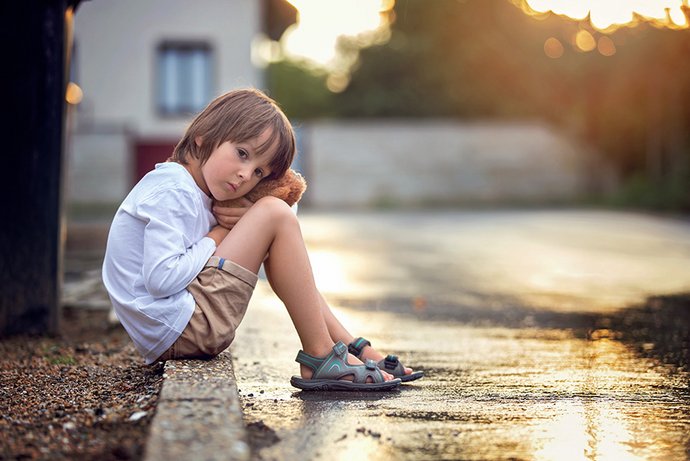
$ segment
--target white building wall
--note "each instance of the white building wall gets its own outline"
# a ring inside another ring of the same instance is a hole
[[[92,0],[81,3],[75,17],[75,79],[81,88],[84,96],[74,115],[68,147],[68,171],[67,197],[69,202],[118,202],[123,199],[122,188],[129,189],[132,184],[132,145],[139,139],[177,142],[190,121],[189,117],[161,117],[156,111],[156,55],[158,47],[163,41],[206,42],[212,47],[215,95],[237,87],[262,87],[262,72],[251,63],[251,43],[260,31],[261,3],[253,0]],[[85,193],[90,187],[88,178],[99,178],[100,192],[93,194]],[[113,150],[115,145],[122,146],[122,151]]]
[[[241,86],[261,86],[261,72],[251,63],[251,43],[260,29],[260,2],[248,0],[93,0],[80,4],[75,21],[75,33],[78,82],[84,93],[84,99],[80,108],[81,121],[110,124],[125,123],[137,133],[147,136],[179,136],[190,120],[175,118],[160,118],[155,111],[155,62],[157,45],[166,40],[205,41],[212,45],[215,70],[216,94]]]

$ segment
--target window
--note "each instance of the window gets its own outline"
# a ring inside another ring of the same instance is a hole
[[[165,42],[158,47],[156,79],[157,89],[157,108],[159,113],[166,116],[187,115],[200,111],[210,100],[213,93],[211,47],[207,43],[179,42]]]

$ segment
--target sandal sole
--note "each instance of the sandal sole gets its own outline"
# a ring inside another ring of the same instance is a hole
[[[403,383],[413,381],[421,378],[424,376],[424,372],[420,371],[418,371],[412,373],[408,375],[401,376],[397,376]]]
[[[386,391],[396,389],[400,384],[402,380],[396,379],[381,383],[354,383],[349,381],[343,380],[313,379],[305,379],[293,376],[290,381],[291,385],[297,388],[308,391]]]

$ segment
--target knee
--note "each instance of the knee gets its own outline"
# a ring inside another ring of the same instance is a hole
[[[296,217],[291,207],[284,201],[276,197],[271,196],[267,196],[258,200],[252,207],[269,215],[271,219],[282,222],[286,221],[291,222],[297,222]]]

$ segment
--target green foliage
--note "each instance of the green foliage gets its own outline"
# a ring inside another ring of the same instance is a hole
[[[415,0],[399,0],[396,4],[396,17],[390,42],[382,46],[362,51],[360,63],[353,76],[351,85],[339,98],[348,116],[381,115],[445,117],[531,116],[538,113],[539,104],[534,104],[534,98],[546,99],[542,85],[525,74],[526,66],[534,76],[545,57],[542,51],[543,39],[538,35],[538,24],[504,0],[490,0],[459,2],[452,0],[437,0],[430,2]],[[346,102],[364,101],[367,106],[361,109]]]
[[[667,181],[654,181],[645,175],[637,174],[627,179],[624,185],[613,196],[608,199],[607,204],[619,207],[642,207],[648,209],[677,212],[690,210],[690,177],[674,177]]]
[[[273,98],[278,101],[286,115],[292,119],[306,119],[332,116],[336,114],[335,108],[333,104],[333,95],[326,87],[327,74],[323,71],[310,67],[305,63],[285,61],[270,64],[266,71],[267,85]]]

